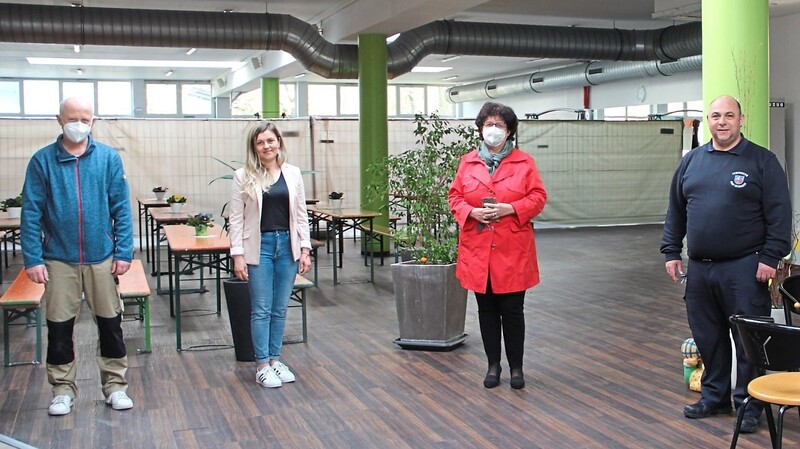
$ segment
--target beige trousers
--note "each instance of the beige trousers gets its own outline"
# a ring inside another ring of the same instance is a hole
[[[122,302],[119,297],[114,277],[111,272],[112,258],[93,265],[75,265],[49,260],[45,262],[49,277],[44,296],[48,334],[47,366],[48,380],[52,386],[53,395],[66,395],[76,397],[77,393],[73,330],[74,324],[80,312],[83,293],[98,330],[98,340],[96,352],[96,360],[100,371],[103,394],[107,397],[113,392],[127,390],[127,383],[125,379],[128,363],[121,327]]]

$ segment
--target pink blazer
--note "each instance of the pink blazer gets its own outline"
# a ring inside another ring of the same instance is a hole
[[[244,178],[244,167],[235,171],[233,178],[232,192],[230,204],[229,229],[229,234],[231,245],[230,255],[244,255],[247,265],[258,265],[260,257],[261,230],[262,191],[254,199],[242,190],[242,186]],[[285,162],[281,169],[289,191],[289,221],[292,251],[294,260],[299,260],[301,253],[301,248],[311,248],[308,220],[303,179],[299,168]]]

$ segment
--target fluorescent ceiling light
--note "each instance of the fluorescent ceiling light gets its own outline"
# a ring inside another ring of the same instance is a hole
[[[300,73],[296,75],[295,74],[294,78],[301,78],[306,76],[306,73]]]
[[[442,59],[441,62],[445,63],[448,62],[458,59],[462,56],[458,55],[454,55]]]
[[[191,55],[197,51],[197,48],[190,48],[190,49],[186,51],[187,56],[188,55]]]
[[[422,73],[437,73],[453,69],[450,67],[442,67],[422,66],[417,66],[412,68],[411,72]]]
[[[170,76],[174,73],[173,70],[167,70],[169,71],[165,72],[165,76],[169,77]]]
[[[73,47],[74,53],[80,53],[81,50],[80,45],[76,44]]]
[[[455,75],[451,76],[449,76],[441,79],[444,81],[447,81],[456,79],[459,77]]]
[[[389,44],[395,41],[400,35],[400,33],[396,33],[396,34],[389,36],[386,39],[386,43]]]
[[[225,68],[230,69],[241,65],[241,61],[186,61],[164,60],[136,60],[114,59],[88,59],[27,57],[28,64],[41,65],[70,65],[120,67],[152,67],[156,68],[163,67],[190,68]]]

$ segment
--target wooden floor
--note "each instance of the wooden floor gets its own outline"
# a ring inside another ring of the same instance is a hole
[[[175,352],[174,320],[169,317],[167,299],[157,295],[152,302],[153,354],[137,354],[135,348],[143,346],[141,325],[137,321],[124,324],[130,354],[129,391],[136,404],[131,411],[115,412],[104,404],[94,357],[94,329],[85,308],[77,326],[80,395],[70,416],[49,418],[47,410],[51,396],[44,366],[22,366],[0,369],[0,433],[39,448],[493,448],[721,448],[729,446],[734,416],[717,416],[701,420],[684,419],[681,407],[699,398],[683,384],[680,344],[689,334],[680,286],[668,281],[659,252],[660,226],[537,231],[542,283],[526,297],[527,330],[525,360],[527,387],[519,391],[509,388],[506,362],[500,387],[488,391],[481,386],[486,364],[479,334],[474,297],[470,297],[466,344],[449,353],[401,350],[391,342],[398,336],[389,264],[376,270],[376,283],[346,283],[333,287],[329,260],[321,260],[320,287],[309,291],[309,342],[284,346],[282,358],[296,372],[298,382],[269,390],[255,384],[253,364],[234,361],[234,350]],[[222,315],[184,316],[183,345],[232,342],[225,308]],[[17,326],[11,331],[14,356],[33,358],[33,332]],[[368,276],[350,240],[341,277],[346,281]],[[800,421],[794,412],[788,415],[784,448],[800,446]],[[739,448],[769,448],[768,432],[763,429],[740,440]],[[213,310],[213,294],[186,296],[185,307]],[[7,284],[21,267],[19,255],[3,276]],[[286,334],[299,334],[298,317],[293,316]]]

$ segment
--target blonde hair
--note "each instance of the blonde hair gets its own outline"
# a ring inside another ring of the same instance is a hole
[[[243,191],[253,198],[256,198],[262,192],[267,192],[277,180],[272,178],[269,172],[260,160],[256,146],[256,140],[259,135],[266,131],[270,131],[275,135],[279,142],[279,149],[276,162],[280,168],[286,160],[286,150],[283,138],[277,127],[273,122],[261,121],[254,126],[248,133],[246,159],[244,171]]]

